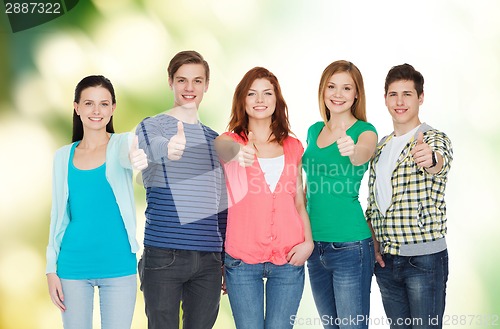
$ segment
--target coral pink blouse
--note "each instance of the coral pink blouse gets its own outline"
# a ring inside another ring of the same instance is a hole
[[[286,257],[289,251],[296,245],[305,241],[303,221],[296,209],[295,202],[298,166],[304,150],[300,141],[292,137],[287,137],[283,144],[285,160],[283,171],[274,191],[270,191],[258,161],[254,161],[253,166],[245,168],[240,166],[237,161],[231,161],[224,165],[229,202],[228,217],[225,246],[225,251],[234,258],[239,259],[249,264],[268,262],[278,265],[287,263]],[[240,144],[246,144],[242,137],[234,133],[224,133]]]

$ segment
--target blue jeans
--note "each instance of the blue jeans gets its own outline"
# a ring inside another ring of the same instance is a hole
[[[442,328],[442,317],[444,313],[445,305],[446,285],[448,277],[448,254],[446,250],[438,253],[420,256],[407,257],[403,256],[383,255],[385,267],[381,267],[377,264],[375,268],[376,279],[379,286],[386,315],[392,322],[391,329],[434,328]]]
[[[221,252],[207,252],[146,247],[138,266],[141,283],[141,289],[143,290],[149,329],[179,328],[180,304],[182,300],[183,320],[183,329],[207,329],[212,328],[218,315],[222,281],[221,258]]]
[[[123,329],[130,328],[131,326],[136,300],[137,282],[137,275],[132,275],[114,278],[81,280],[73,280],[61,279],[61,282],[64,295],[64,304],[67,310],[62,313],[63,324],[65,329],[91,329],[93,322],[93,313],[94,287],[98,287],[99,291],[101,322],[101,329]]]
[[[227,291],[235,323],[237,329],[288,329],[293,327],[293,319],[297,312],[304,288],[304,266],[294,266],[289,264],[275,265],[269,262],[257,264],[248,264],[232,257],[226,253],[225,262],[225,274]]]
[[[315,242],[315,247],[307,263],[313,297],[324,328],[349,329],[360,328],[368,328],[370,305],[370,291],[374,265],[374,253],[373,240],[370,238],[360,241],[336,243],[320,242]]]

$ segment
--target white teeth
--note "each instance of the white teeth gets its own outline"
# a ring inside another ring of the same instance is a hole
[[[92,121],[99,121],[103,119],[100,118],[90,117],[88,118]]]
[[[195,97],[196,96],[186,95],[182,97],[189,99],[194,99]]]

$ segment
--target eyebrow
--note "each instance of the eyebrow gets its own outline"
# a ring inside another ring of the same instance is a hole
[[[353,84],[347,83],[345,84],[340,84],[338,85],[349,86],[353,86]],[[328,82],[329,85],[335,85],[335,83],[333,82]]]
[[[175,79],[189,79],[186,77],[180,76],[176,76]],[[199,76],[197,77],[192,78],[195,79],[200,79],[204,80],[205,78],[206,77]]]
[[[414,93],[414,91],[410,90],[404,90],[399,92],[403,93]],[[394,93],[398,93],[398,91],[391,91],[391,90],[387,92],[387,94]]]
[[[269,88],[267,89],[262,90],[264,91],[273,91],[273,89]],[[249,91],[256,91],[258,90],[252,89],[250,87]]]

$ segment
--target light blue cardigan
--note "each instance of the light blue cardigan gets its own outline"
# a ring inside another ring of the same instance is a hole
[[[136,239],[136,214],[133,189],[132,176],[132,167],[128,156],[134,135],[130,133],[123,133],[121,134],[112,134],[108,143],[106,153],[106,177],[112,189],[118,204],[121,215],[123,219],[129,242],[131,248],[131,252],[135,253],[140,249]],[[49,239],[46,254],[47,263],[46,266],[46,273],[56,273],[57,263],[61,243],[66,229],[70,221],[68,209],[68,165],[72,143],[57,150],[54,157],[53,174],[52,203]]]

